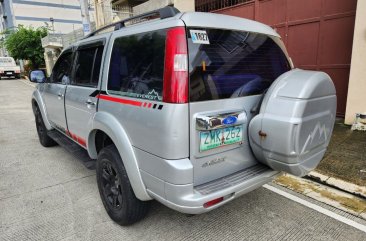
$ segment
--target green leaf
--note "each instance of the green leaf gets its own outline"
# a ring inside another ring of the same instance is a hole
[[[40,66],[45,64],[43,56],[44,51],[41,44],[41,39],[47,35],[48,31],[47,27],[42,27],[34,29],[33,27],[25,27],[20,24],[16,30],[8,30],[3,33],[6,36],[4,41],[2,41],[5,47],[11,56],[16,59],[30,60],[33,68],[37,68]]]

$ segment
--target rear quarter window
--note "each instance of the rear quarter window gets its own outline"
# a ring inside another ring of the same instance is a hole
[[[114,43],[111,56],[108,83],[108,92],[112,94],[157,101],[162,101],[163,76],[164,70],[165,41],[166,37],[166,30],[158,30],[160,31],[155,31],[117,38]]]
[[[190,101],[200,101],[221,99],[255,95],[262,94],[272,83],[275,79],[285,72],[291,69],[286,57],[281,49],[271,38],[266,35],[246,32],[229,30],[207,29],[198,29],[202,33],[206,32],[208,38],[204,43],[196,40],[197,38],[191,36],[197,29],[188,29],[189,68],[190,82]]]

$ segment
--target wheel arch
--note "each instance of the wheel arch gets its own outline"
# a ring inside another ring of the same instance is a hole
[[[32,96],[32,100],[31,100],[33,112],[35,115],[35,111],[37,107],[38,107],[41,113],[43,121],[47,129],[48,130],[52,130],[53,128],[50,123],[47,117],[45,104],[44,103],[42,98],[37,88],[33,93]]]
[[[126,170],[129,179],[132,187],[137,198],[143,201],[151,200],[152,199],[147,192],[141,176],[136,156],[133,149],[132,144],[126,132],[123,127],[117,119],[112,115],[108,113],[104,112],[97,112],[94,117],[93,125],[93,129],[91,130],[87,140],[88,152],[91,158],[96,159],[101,148],[101,142],[96,138],[106,138],[107,144],[110,141],[115,145],[120,155]]]

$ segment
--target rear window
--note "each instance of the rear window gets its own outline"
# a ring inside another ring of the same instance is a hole
[[[13,58],[9,58],[3,57],[4,58],[0,58],[0,66],[14,66],[16,65],[14,60]]]
[[[221,99],[262,94],[278,76],[289,70],[290,66],[284,54],[280,48],[271,38],[266,35],[239,31],[210,29],[188,29],[188,36],[189,62],[190,84],[190,101],[200,101]]]
[[[165,48],[166,30],[160,30],[158,31],[150,32],[117,38],[114,43],[110,63],[108,86],[108,92],[112,94],[158,101],[162,101],[163,76],[164,72],[164,62]]]

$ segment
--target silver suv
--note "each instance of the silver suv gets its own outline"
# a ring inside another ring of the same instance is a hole
[[[88,168],[96,168],[97,183],[102,201],[110,217],[121,225],[131,224],[143,218],[149,209],[149,201],[154,199],[175,210],[189,214],[200,214],[216,208],[270,181],[282,171],[299,176],[305,175],[316,167],[326,151],[333,128],[336,106],[335,88],[329,76],[322,72],[294,69],[279,34],[270,27],[257,22],[230,16],[207,13],[180,13],[171,6],[128,19],[103,28],[63,51],[48,79],[39,69],[30,73],[30,80],[39,83],[33,94],[32,102],[39,138],[42,146],[62,145],[80,158]],[[115,31],[105,32],[112,27]]]

